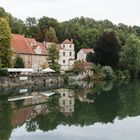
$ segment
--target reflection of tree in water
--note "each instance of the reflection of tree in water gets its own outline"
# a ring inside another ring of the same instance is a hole
[[[100,122],[106,123],[110,122],[114,122],[113,121],[116,117],[119,114],[117,114],[120,108],[119,101],[119,95],[116,89],[112,89],[111,91],[105,92],[101,92],[103,93],[98,95],[96,94],[94,98],[96,99],[94,101],[95,105],[96,113],[99,118]]]
[[[46,105],[48,110],[44,113],[35,115],[34,117],[26,122],[26,127],[27,131],[32,132],[30,131],[35,131],[38,129],[45,131],[53,130],[57,128],[57,126],[61,124],[70,126],[73,125],[80,125],[81,127],[87,125],[92,125],[97,122],[105,123],[112,122],[113,124],[113,120],[117,117],[121,119],[125,118],[127,116],[135,116],[140,115],[140,83],[138,80],[137,82],[129,81],[132,83],[124,82],[121,84],[117,82],[115,82],[113,88],[106,88],[109,90],[104,90],[104,87],[110,87],[111,84],[103,83],[96,85],[91,89],[84,90],[79,89],[73,90],[77,95],[75,95],[76,98],[74,107],[74,111],[72,116],[67,116],[67,117],[62,113],[60,111],[59,104],[58,106],[59,100],[59,94],[56,94],[50,97],[48,102],[44,104]],[[5,95],[5,97],[1,96],[0,101],[0,140],[8,140],[10,136],[12,130],[11,119],[11,111],[10,106],[7,100],[8,99]],[[79,98],[77,98],[83,94],[85,94],[87,98],[88,98],[95,101],[92,103],[80,102]],[[21,107],[22,106],[22,102],[16,104],[18,105],[16,106]]]
[[[52,96],[50,96],[48,102],[47,101],[46,105],[49,110],[50,111],[46,114],[40,114],[34,118],[27,121],[26,126],[27,131],[31,132],[32,131],[36,131],[36,129],[40,129],[44,131],[52,130],[56,128],[53,126],[57,126],[56,122],[57,124],[57,122],[55,117],[58,115],[55,114],[59,113],[59,98],[60,98],[59,94],[55,94]]]
[[[1,96],[0,99],[0,140],[9,140],[9,138],[11,134],[12,130],[11,119],[11,113],[10,104],[8,102],[8,97],[6,96]]]
[[[15,101],[15,104],[17,108],[18,109],[22,107],[24,102],[24,98],[23,100],[19,100]]]
[[[35,118],[30,120],[30,125],[28,125],[28,131],[35,131],[33,124],[36,124],[36,128],[40,129],[44,131],[47,131],[56,129],[58,125],[62,124],[71,126],[72,125],[81,125],[79,126],[91,125],[97,122],[105,123],[112,122],[113,124],[113,120],[117,117],[121,118],[125,118],[127,116],[133,116],[140,115],[140,107],[139,109],[140,103],[140,83],[134,83],[132,82],[131,84],[126,86],[126,83],[118,86],[117,83],[114,83],[114,87],[111,89],[110,87],[110,91],[104,91],[102,86],[100,84],[101,88],[101,89],[98,90],[101,92],[100,95],[97,89],[92,91],[87,97],[91,99],[94,99],[94,103],[83,103],[81,102],[77,99],[75,102],[74,110],[75,110],[72,117],[69,116],[67,117],[61,113],[59,109],[52,110],[52,111],[45,115],[40,115]]]

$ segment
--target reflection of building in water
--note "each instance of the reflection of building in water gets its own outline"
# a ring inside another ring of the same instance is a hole
[[[16,108],[17,104],[20,105],[21,103],[22,107],[29,106],[37,104],[46,103],[48,100],[50,95],[55,94],[51,92],[47,93],[49,94],[45,93],[32,92],[29,96],[28,94],[26,95],[27,94],[24,95],[16,96],[8,98],[8,100],[11,104],[13,109]]]
[[[79,98],[80,102],[93,103],[94,101],[95,100],[91,100],[87,98],[87,95],[83,95],[83,96],[78,95],[78,100]]]
[[[61,96],[59,100],[60,111],[65,115],[68,116],[72,116],[72,115],[74,111],[75,98],[74,91],[70,89],[59,89],[58,92],[59,92]]]
[[[29,120],[33,118],[34,118],[40,114],[46,114],[50,112],[48,107],[47,103],[49,99],[49,96],[53,95],[55,93],[48,92],[50,93],[41,93],[33,92],[29,95],[25,95],[27,94],[21,96],[20,94],[20,96],[10,97],[8,100],[10,103],[13,110],[12,113],[12,118],[11,116],[12,122],[12,126],[15,127],[16,127],[25,123],[25,121]]]

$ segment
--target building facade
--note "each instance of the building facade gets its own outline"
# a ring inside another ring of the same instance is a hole
[[[90,48],[84,48],[80,50],[77,54],[77,60],[82,61],[86,61],[87,54],[91,52],[92,53],[94,53],[94,50]]]
[[[63,71],[70,70],[72,67],[75,61],[75,52],[73,40],[71,40],[71,41],[67,39],[60,44],[56,44],[56,46],[59,51],[59,60],[58,62],[61,66],[61,71]],[[45,43],[46,47],[47,48],[48,48],[54,43],[48,42]]]
[[[36,39],[26,38],[22,35],[12,34],[11,46],[12,50],[14,53],[14,57],[15,59],[16,55],[18,55],[22,58],[24,62],[25,68],[40,68],[44,65],[48,66],[47,57],[47,50],[44,44],[36,41],[34,40]]]
[[[61,96],[59,100],[59,104],[60,110],[64,115],[68,116],[72,116],[72,115],[74,112],[75,99],[75,95],[73,91],[74,90],[66,89],[58,89],[58,91]]]
[[[59,49],[59,57],[60,55],[59,59],[59,63],[61,66],[61,70],[64,71],[71,69],[73,64],[74,64],[75,58],[75,53],[73,40],[71,40],[71,41],[67,39],[59,45],[62,47]]]

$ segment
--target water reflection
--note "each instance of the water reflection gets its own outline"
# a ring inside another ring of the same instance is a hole
[[[78,83],[70,83],[66,87],[62,86],[58,88],[51,89],[41,86],[41,89],[36,87],[30,87],[30,93],[24,92],[23,87],[21,93],[14,94],[10,94],[1,95],[0,100],[0,139],[7,140],[14,135],[18,134],[20,129],[26,133],[25,134],[34,132],[39,135],[44,135],[39,131],[43,131],[49,134],[51,130],[55,130],[60,131],[62,126],[68,129],[72,129],[71,132],[76,133],[72,131],[75,129],[83,129],[80,131],[84,131],[85,126],[94,126],[94,128],[97,124],[104,124],[108,129],[112,129],[107,125],[110,123],[115,126],[116,119],[121,121],[123,120],[127,120],[128,116],[132,118],[133,117],[139,118],[140,112],[140,81],[134,81],[112,82],[101,82],[97,84],[93,84],[84,82]],[[100,125],[100,129],[104,127]],[[31,137],[30,139],[36,139]],[[95,128],[92,130],[96,130]]]

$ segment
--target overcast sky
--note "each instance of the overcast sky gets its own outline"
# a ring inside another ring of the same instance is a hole
[[[9,12],[14,16],[23,19],[23,20],[30,16],[33,17],[39,18],[43,16],[46,16],[55,18],[59,21],[63,21],[71,19],[75,17],[79,17],[81,16],[94,18],[96,20],[101,20],[108,19],[117,24],[118,23],[122,23],[130,25],[139,25],[140,27],[140,0],[0,0],[0,6],[1,6],[6,9],[5,10]]]

